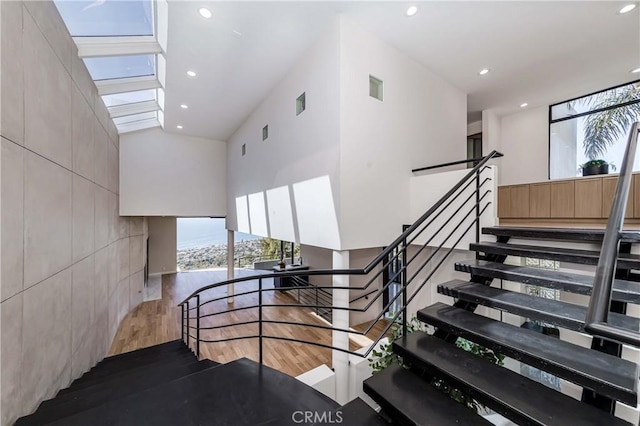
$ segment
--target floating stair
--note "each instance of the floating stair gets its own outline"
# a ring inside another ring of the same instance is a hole
[[[477,315],[471,312],[441,303],[437,303],[419,311],[417,315],[421,321],[474,342],[532,366],[538,368],[609,397],[633,406],[637,405],[638,365],[629,361],[569,343],[549,336]]]
[[[586,275],[528,267],[511,265],[481,260],[474,259],[455,263],[455,270],[463,272],[467,272],[473,275],[510,281],[564,291],[578,294],[591,295],[593,283],[593,275]],[[635,303],[640,303],[640,283],[626,280],[616,279],[614,283],[612,296],[613,300]]]
[[[367,379],[363,384],[364,391],[377,402],[388,415],[400,424],[407,425],[439,426],[450,425],[487,425],[491,424],[471,410],[463,406],[434,388],[424,379],[398,365],[393,365]]]
[[[604,229],[572,228],[551,228],[529,227],[486,227],[482,229],[482,233],[486,235],[493,235],[499,237],[505,237],[525,239],[547,240],[568,241],[593,242],[602,242],[605,231]],[[640,231],[623,231],[621,234],[623,242],[640,242]]]
[[[421,367],[430,374],[453,385],[471,395],[477,400],[518,424],[560,426],[574,425],[589,426],[607,425],[612,426],[621,426],[630,424],[598,409],[584,404],[572,398],[505,368],[496,365],[435,337],[417,331],[394,342],[394,351],[415,367]]]
[[[500,243],[483,242],[470,244],[470,250],[482,253],[497,255],[508,256],[529,257],[539,259],[555,260],[580,264],[596,265],[600,255],[599,251],[585,250],[562,248]],[[631,254],[620,254],[617,262],[619,267],[631,269],[640,269],[640,256]]]
[[[552,299],[543,298],[526,294],[504,290],[482,284],[458,280],[453,280],[437,286],[438,292],[452,297],[529,318],[539,320],[576,331],[583,331],[586,312],[586,307]],[[610,313],[609,322],[613,325],[628,329],[640,333],[640,319],[616,313]]]

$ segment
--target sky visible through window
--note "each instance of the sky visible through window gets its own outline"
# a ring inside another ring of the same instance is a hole
[[[106,36],[110,37],[125,36],[153,36],[154,32],[152,0],[130,0],[126,1],[100,0],[90,1],[56,0],[55,3],[71,35],[75,37]]]
[[[107,107],[112,107],[122,105],[156,100],[156,89],[149,89],[140,91],[120,93],[118,94],[106,95],[102,97],[104,102]]]
[[[84,59],[87,68],[93,80],[103,80],[123,78],[147,76],[155,75],[155,59],[154,55],[133,55],[129,56],[119,56],[88,58]]]

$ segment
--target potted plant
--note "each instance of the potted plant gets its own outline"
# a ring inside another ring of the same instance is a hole
[[[401,357],[394,353],[392,348],[393,342],[402,336],[402,325],[398,324],[394,324],[391,328],[391,335],[388,339],[388,343],[380,345],[379,350],[373,350],[369,362],[374,374],[395,363],[407,367]],[[474,399],[469,395],[458,389],[447,384],[443,381],[438,379],[433,379],[432,384],[434,387],[458,402],[465,405],[480,414],[482,410],[486,411],[486,407]],[[455,345],[482,358],[501,366],[504,364],[504,355],[498,354],[491,350],[463,338],[458,338]],[[416,332],[422,332],[426,331],[424,324],[414,316],[411,320],[407,322],[407,333]]]
[[[615,170],[615,165],[609,163],[604,160],[600,159],[590,160],[579,166],[582,172],[582,176],[590,176],[595,175],[608,174],[610,169]]]

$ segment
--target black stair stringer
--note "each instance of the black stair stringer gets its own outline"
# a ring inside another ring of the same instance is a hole
[[[458,337],[457,335],[440,330],[436,330],[433,335],[448,342],[449,343],[454,344]],[[479,304],[459,300],[454,303],[454,306],[474,313]],[[493,282],[494,278],[471,274],[470,281],[490,286]],[[507,256],[504,255],[488,254],[479,259],[503,264],[507,257]],[[511,237],[507,235],[508,236],[497,236],[496,239],[498,243],[508,243]],[[477,256],[479,253],[475,252]]]

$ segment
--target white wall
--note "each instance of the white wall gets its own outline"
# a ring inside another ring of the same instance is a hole
[[[340,192],[342,249],[351,249],[384,246],[398,236],[404,224],[409,223],[409,181],[412,175],[411,169],[466,158],[466,94],[403,53],[379,40],[346,18],[342,18],[341,53],[341,118],[341,187]],[[369,74],[383,81],[384,93],[382,102],[369,96]]]
[[[536,182],[548,180],[549,130],[548,106],[528,109],[518,113],[501,117],[500,139],[501,151],[505,156],[500,163],[500,185]]]
[[[148,217],[149,241],[149,274],[163,274],[176,272],[177,266],[177,221],[175,217]]]
[[[229,229],[317,246],[340,249],[340,241],[338,228],[339,190],[339,29],[337,20],[324,36],[298,62],[282,81],[278,84],[230,139],[228,147],[227,201],[228,207],[227,225]],[[306,110],[296,117],[296,97],[306,92]],[[262,127],[269,124],[269,139],[262,141]],[[246,156],[241,156],[241,146],[246,144]]]
[[[153,216],[213,216],[222,217],[226,215],[226,142],[216,141],[168,133],[158,128],[125,134],[121,137],[120,164],[120,214],[126,216],[134,215]]]

